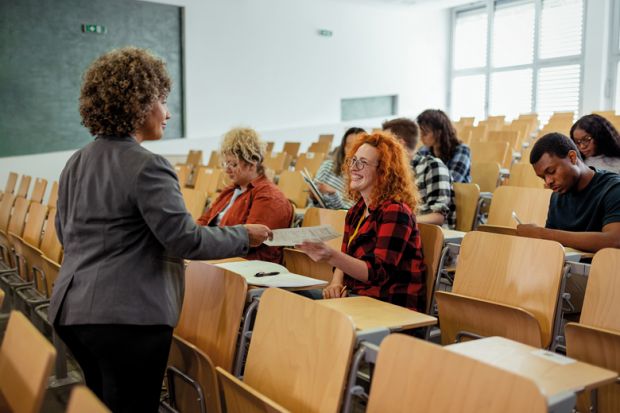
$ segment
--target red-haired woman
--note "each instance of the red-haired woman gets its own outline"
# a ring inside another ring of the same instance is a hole
[[[414,186],[407,157],[402,145],[392,136],[384,133],[375,133],[359,137],[347,158],[345,172],[349,185],[349,197],[358,201],[347,213],[341,251],[334,250],[322,242],[306,241],[298,247],[316,261],[325,261],[336,268],[331,282],[323,291],[324,298],[336,298],[346,295],[347,291],[355,295],[369,296],[418,311],[425,311],[425,272],[420,235],[414,213],[417,202],[417,190]]]

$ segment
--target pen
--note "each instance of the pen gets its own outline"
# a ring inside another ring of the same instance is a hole
[[[259,277],[270,276],[278,275],[280,273],[276,271],[272,272],[257,272],[255,275],[255,277]]]
[[[345,294],[347,289],[347,288],[345,285],[340,292],[339,296],[342,297],[343,297],[343,294]]]
[[[512,211],[512,218],[520,225],[522,224],[521,220],[520,220],[515,211]]]

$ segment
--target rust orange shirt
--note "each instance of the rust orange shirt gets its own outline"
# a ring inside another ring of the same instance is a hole
[[[277,186],[264,176],[260,176],[248,184],[246,191],[240,194],[220,220],[219,226],[229,226],[241,224],[263,224],[272,229],[287,228],[291,225],[293,210],[291,204]],[[205,226],[214,225],[218,214],[225,209],[233,195],[236,185],[227,186],[210,207],[198,220],[198,224]],[[255,248],[251,248],[246,259],[255,259],[280,263],[282,259],[282,248],[274,247],[269,247],[264,244]]]

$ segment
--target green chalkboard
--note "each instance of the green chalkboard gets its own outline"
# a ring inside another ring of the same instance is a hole
[[[183,101],[182,8],[174,6],[139,1],[115,0],[30,0],[6,1],[2,0],[0,7],[0,157],[75,149],[83,146],[92,139],[87,129],[81,125],[78,107],[79,91],[83,72],[96,57],[112,49],[129,45],[147,48],[164,59],[173,80],[173,87],[167,103],[172,116],[166,130],[166,138],[178,138],[184,136],[183,114]],[[82,24],[105,26],[106,32],[102,34],[82,32]]]

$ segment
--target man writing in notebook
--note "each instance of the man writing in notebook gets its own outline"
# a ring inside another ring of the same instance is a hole
[[[533,147],[530,156],[530,161],[539,177],[545,181],[545,186],[553,190],[550,202],[547,220],[545,228],[532,224],[517,225],[517,235],[559,241],[562,245],[584,251],[595,252],[603,248],[620,248],[620,175],[612,172],[590,168],[583,162],[576,146],[568,137],[558,133],[551,133],[540,138]]]

